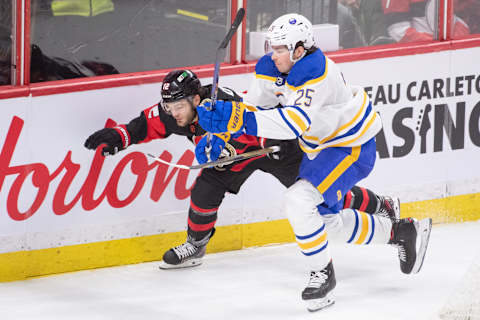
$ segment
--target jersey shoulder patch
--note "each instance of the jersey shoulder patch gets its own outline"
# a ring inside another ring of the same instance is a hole
[[[328,70],[328,62],[326,57],[320,49],[317,49],[316,51],[310,54],[303,58],[294,65],[291,70],[287,78],[287,86],[293,89],[304,85],[311,82],[317,82],[323,80],[327,74]]]
[[[145,110],[146,112],[145,111],[148,120],[149,119],[154,118],[159,116],[159,110],[160,106],[157,104]]]

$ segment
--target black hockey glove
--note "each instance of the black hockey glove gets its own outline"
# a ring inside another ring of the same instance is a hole
[[[280,151],[273,153],[267,154],[268,157],[275,160],[283,160],[287,159],[290,154],[294,153],[299,149],[297,139],[289,140],[279,140],[273,139],[259,138],[262,148],[267,148],[273,146],[280,146]]]
[[[102,153],[104,156],[116,154],[119,151],[124,149],[124,144],[121,137],[120,133],[116,129],[112,128],[104,128],[94,133],[88,137],[84,144],[87,149],[96,150],[97,147],[102,144],[106,144],[106,146],[102,149]]]

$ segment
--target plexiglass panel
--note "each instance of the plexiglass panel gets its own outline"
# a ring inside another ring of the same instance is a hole
[[[213,63],[217,46],[225,34],[227,21],[229,14],[229,0],[184,0],[180,1],[168,0],[32,0],[31,41],[32,45],[31,74],[31,82],[54,80],[100,75],[143,71]]]

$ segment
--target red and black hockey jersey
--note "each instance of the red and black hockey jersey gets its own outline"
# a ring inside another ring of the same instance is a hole
[[[173,134],[184,136],[195,144],[201,139],[206,132],[198,123],[197,121],[187,126],[183,127],[179,126],[174,118],[165,112],[159,103],[143,110],[139,117],[132,120],[125,126],[121,126],[128,131],[130,144],[136,144],[148,142],[155,139],[163,139]],[[253,136],[244,134],[238,137],[229,140],[225,149],[232,153],[239,154],[261,148],[258,138]],[[243,99],[232,90],[225,88],[219,88],[217,97],[219,100],[240,101]],[[200,94],[202,100],[209,97],[211,85],[203,86]],[[242,169],[242,162],[236,163],[226,167],[233,171],[238,171]]]

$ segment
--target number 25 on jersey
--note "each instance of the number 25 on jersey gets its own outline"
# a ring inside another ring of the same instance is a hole
[[[294,105],[297,106],[303,106],[308,107],[311,105],[312,99],[312,94],[313,94],[315,90],[311,89],[307,88],[309,89],[301,89],[296,92],[298,97],[297,98],[295,101]]]

